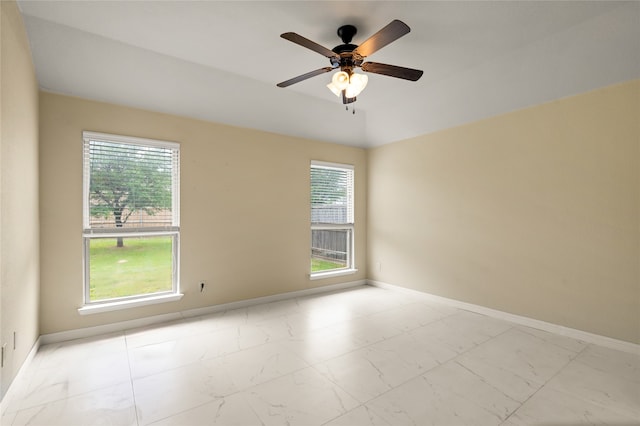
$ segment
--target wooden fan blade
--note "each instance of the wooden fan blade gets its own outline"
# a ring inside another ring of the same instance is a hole
[[[366,62],[361,65],[363,71],[399,78],[412,81],[417,81],[423,75],[423,71],[421,70],[414,69],[391,65],[372,62]]]
[[[312,77],[328,72],[333,70],[335,68],[329,67],[324,67],[293,78],[277,84],[278,87],[284,88]]]
[[[332,51],[326,48],[319,44],[297,34],[292,32],[282,33],[281,37],[292,42],[314,51],[328,58],[334,58],[339,60],[339,55]]]
[[[410,32],[410,28],[403,22],[399,20],[395,20],[390,23],[357,47],[352,53],[365,57],[366,57],[392,42],[396,40]]]

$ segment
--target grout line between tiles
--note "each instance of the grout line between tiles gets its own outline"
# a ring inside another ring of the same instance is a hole
[[[550,377],[534,392],[527,398],[514,410],[503,420],[503,423],[507,421],[510,418],[532,398],[548,385],[547,384],[557,376],[572,362],[584,351],[585,351],[588,346],[589,345],[585,345],[581,350],[577,352],[560,368]],[[568,352],[573,352],[572,350]]]
[[[126,338],[126,334],[123,330],[123,334],[125,345],[125,349],[126,353],[129,372],[129,381],[131,388],[132,395],[133,401],[134,407],[133,405],[135,416],[137,426],[140,426],[140,421],[138,415],[138,408],[137,410],[138,405],[136,399],[135,387],[133,382],[133,378],[131,360],[131,354],[129,350],[129,343]]]

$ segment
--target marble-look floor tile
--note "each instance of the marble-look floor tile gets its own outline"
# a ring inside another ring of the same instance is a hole
[[[133,395],[130,382],[113,387],[98,390],[19,411],[13,421],[13,426],[31,425],[54,426],[83,426],[96,425],[133,426],[137,424]]]
[[[0,419],[0,425],[9,426],[13,425],[13,422],[18,412],[14,411],[8,411],[1,414]]]
[[[181,339],[147,345],[139,347],[133,348],[129,353],[131,372],[131,376],[136,379],[194,363],[203,359],[207,351],[207,347],[202,342],[199,336],[192,336]]]
[[[204,359],[225,355],[266,343],[270,340],[270,336],[253,325],[246,324],[227,328],[203,335],[198,336],[208,349],[203,358]]]
[[[193,317],[193,319],[199,321],[204,332],[211,332],[221,330],[232,327],[237,327],[248,323],[248,317],[247,308],[239,308],[237,309],[230,309]]]
[[[90,357],[83,359],[79,359],[75,356],[70,356],[69,362],[63,362],[59,365],[35,370],[25,391],[20,397],[18,407],[22,409],[47,403],[78,395],[95,390],[116,385],[125,382],[130,382],[130,371],[126,351],[99,354],[96,352]],[[40,365],[49,365],[48,361]],[[81,353],[85,353],[84,349]]]
[[[554,337],[545,332],[535,331],[527,334],[527,330],[517,327],[493,339],[486,342],[458,357],[456,362],[480,377],[489,384],[515,400],[520,402],[524,402],[539,389],[543,386],[546,381],[567,364],[573,355],[572,350],[581,350],[585,347],[581,342],[561,336]]]
[[[330,327],[335,330],[340,330],[349,333],[355,344],[360,347],[366,346],[402,334],[402,329],[395,325],[390,324],[381,318],[370,315],[368,316],[356,318],[350,321],[340,323]]]
[[[410,332],[415,338],[440,342],[438,344],[453,350],[459,354],[463,353],[507,330],[512,326],[508,323],[501,321],[464,311],[458,311],[458,312],[444,317],[441,319],[412,330]]]
[[[465,310],[440,302],[436,301],[428,297],[427,298],[419,299],[419,302],[441,313],[443,317],[455,314]]]
[[[79,339],[63,342],[47,344],[40,347],[36,356],[38,360],[32,366],[38,369],[49,368],[58,368],[62,365],[67,363],[75,365],[90,360],[103,357],[110,354],[120,354],[127,349],[124,333],[114,333],[101,336]]]
[[[298,313],[301,311],[300,307],[296,299],[289,299],[256,305],[245,308],[247,321],[248,324],[252,324],[258,322],[268,319],[285,315],[290,315]]]
[[[202,361],[179,368],[133,380],[133,386],[139,424],[142,426],[196,407],[222,397],[232,394],[238,390],[234,384],[228,372],[223,367],[220,359],[216,358],[211,360]]]
[[[123,333],[114,333],[101,336],[74,340],[44,345],[40,347],[31,364],[29,370],[22,373],[20,379],[12,385],[15,403],[11,405],[15,409],[21,409],[54,401],[104,387],[112,386],[128,380],[128,361],[126,361],[126,344]],[[66,365],[73,368],[60,368]]]
[[[66,425],[117,424],[130,425],[196,425],[200,424],[247,425],[436,425],[611,424],[621,425],[640,424],[640,354],[625,353],[441,304],[436,299],[365,286],[346,290],[212,313],[203,316],[175,314],[174,321],[103,336],[42,346],[20,374],[3,402],[2,425],[21,424]]]
[[[177,319],[173,321],[136,328],[125,331],[125,336],[127,348],[130,349],[147,345],[160,343],[208,332],[210,327],[198,317],[183,319]]]
[[[364,405],[356,408],[337,418],[332,420],[324,425],[322,426],[392,426],[375,412]]]
[[[319,307],[311,309],[304,313],[306,317],[305,322],[305,326],[307,331],[315,330],[337,324],[341,324],[357,317],[357,316],[348,306],[338,305],[329,305],[327,306]]]
[[[414,302],[414,300],[402,294],[392,292],[374,287],[365,286],[326,295],[318,295],[299,299],[300,305],[307,309],[312,309],[318,306],[335,305],[339,305],[348,309],[354,318],[373,314]]]
[[[547,342],[531,334],[524,332],[516,328],[514,328],[484,343],[469,351],[467,355],[484,363],[497,368],[509,371],[521,377],[533,385],[545,383],[572,360],[576,355],[575,353],[556,345]]]
[[[459,332],[462,331],[473,337],[473,343],[479,344],[491,338],[499,335],[512,328],[513,324],[502,320],[489,317],[488,316],[468,311],[461,310],[455,314],[444,317],[441,321],[452,329]]]
[[[515,400],[498,388],[487,382],[485,378],[479,375],[460,364],[456,360],[452,360],[441,366],[430,371],[422,376],[433,388],[444,389],[468,400],[496,414],[503,420],[508,417],[511,413],[521,405],[520,402]]]
[[[640,420],[640,383],[629,379],[597,370],[580,362],[573,361],[548,382],[547,388],[556,390],[571,394],[591,403],[600,405],[636,419]]]
[[[229,354],[266,343],[270,339],[265,333],[253,326],[247,325],[240,325],[219,330],[213,332],[189,336],[179,339],[134,348],[130,350],[130,357],[132,374],[133,378],[139,378],[196,362]]]
[[[436,344],[428,339],[418,339],[410,333],[403,333],[333,359],[316,366],[322,372],[349,392],[360,401],[364,402],[414,377],[424,373],[453,358],[457,355],[455,351],[445,346]]]
[[[456,359],[457,363],[479,377],[487,383],[509,397],[519,402],[524,402],[539,389],[543,386],[543,383],[522,377],[511,371],[502,367],[499,362],[493,363],[489,363],[480,358],[472,356],[473,354],[468,353],[460,356]]]
[[[236,389],[242,390],[298,370],[308,367],[308,364],[287,348],[277,343],[269,343],[258,346],[228,355],[218,359],[219,363],[215,368],[221,368],[225,370],[233,383]]]
[[[305,333],[301,336],[278,341],[282,345],[292,351],[308,363],[312,365],[344,354],[360,348],[364,346],[357,341],[347,327],[337,326],[333,327],[327,327]]]
[[[430,382],[424,374],[413,379],[367,403],[366,406],[390,424],[396,426],[434,425],[443,426],[481,425],[486,426],[499,425],[504,419],[498,414],[472,400],[468,399],[449,389]]]
[[[431,339],[423,339],[417,338],[413,333],[404,333],[376,343],[369,346],[369,348],[384,351],[397,357],[409,365],[415,365],[416,368],[424,372],[457,356],[457,353],[448,347],[439,345]]]
[[[550,425],[613,425],[619,426],[626,425],[630,426],[639,424],[640,417],[626,416],[605,406],[591,403],[573,395],[547,388],[543,388],[522,405],[503,425],[507,426]]]
[[[595,345],[590,345],[576,357],[575,361],[588,366],[603,373],[610,374],[628,380],[634,381],[640,384],[640,351],[634,354],[619,351]]]
[[[29,385],[34,374],[37,370],[30,365],[27,368],[23,368],[11,384],[10,390],[2,397],[2,418],[6,419],[13,416],[8,416],[9,413],[15,414],[16,411],[21,408],[21,402],[25,395],[27,395]],[[0,425],[9,424],[11,423],[7,420],[0,421]]]
[[[328,305],[341,305],[347,307],[352,310],[360,304],[363,299],[368,299],[368,296],[367,296],[359,290],[368,291],[368,289],[362,288],[342,290],[296,298],[298,305],[302,311],[306,312],[315,309],[324,307]]]
[[[311,331],[322,328],[322,324],[314,323],[307,315],[300,313],[296,313],[278,316],[257,322],[254,326],[268,337],[268,341],[275,341],[299,337]]]
[[[397,291],[391,291],[384,289],[374,287],[370,287],[372,297],[371,301],[376,303],[379,307],[388,309],[393,307],[411,304],[416,302],[416,295]]]
[[[336,290],[303,296],[297,298],[298,305],[305,309],[306,309],[310,306],[329,303],[345,303],[351,301],[355,301],[365,295],[365,293],[376,289],[366,286],[361,286]]]
[[[553,344],[575,353],[579,353],[587,347],[588,343],[568,337],[529,327],[521,326],[517,326],[516,328],[524,332],[528,333],[545,341],[545,342]]]
[[[440,320],[434,322],[418,328],[411,330],[408,334],[419,340],[432,342],[435,345],[453,351],[458,355],[476,346],[475,337],[470,333],[454,329]]]
[[[424,332],[422,328],[418,328],[395,338],[388,339],[388,342],[393,342],[397,340],[404,347],[406,346],[409,353],[416,351],[432,358],[441,364],[457,356],[458,354],[451,346],[443,344],[441,340],[440,340],[432,334]],[[384,345],[389,343],[382,342],[379,344]]]
[[[316,365],[315,368],[362,403],[382,394],[406,381],[423,373],[439,365],[439,363],[430,353],[411,346],[412,339],[404,334],[399,336],[346,354]]]
[[[264,425],[320,425],[347,412],[359,404],[344,391],[324,377],[312,368],[307,368],[251,388],[246,391],[247,398],[254,411]]]
[[[428,324],[443,318],[449,315],[432,308],[425,304],[421,303],[410,303],[383,311],[369,316],[370,319],[380,322],[384,322],[394,327],[404,331],[408,331]]]
[[[245,394],[238,393],[222,398],[217,398],[210,402],[202,405],[152,423],[153,426],[207,426],[211,425],[230,426],[252,426],[261,425],[262,423],[246,400]]]

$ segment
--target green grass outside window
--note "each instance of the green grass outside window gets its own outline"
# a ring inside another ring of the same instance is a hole
[[[331,270],[345,268],[347,263],[342,262],[342,263],[314,257],[312,257],[311,262],[311,272],[319,272]]]
[[[124,247],[116,247],[116,238],[96,239],[90,239],[90,298],[92,302],[115,298],[169,291],[173,289],[173,260],[172,237],[168,236],[154,237],[124,238]]]

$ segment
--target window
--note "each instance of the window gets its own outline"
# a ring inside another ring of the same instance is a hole
[[[175,143],[89,132],[84,132],[84,201],[83,215],[84,261],[84,305],[141,301],[179,295],[178,273],[179,265],[179,145]]]
[[[329,273],[352,272],[354,268],[353,250],[354,244],[354,171],[353,166],[318,162],[313,161],[311,165],[311,233],[312,240],[311,249],[311,276],[319,278]]]

